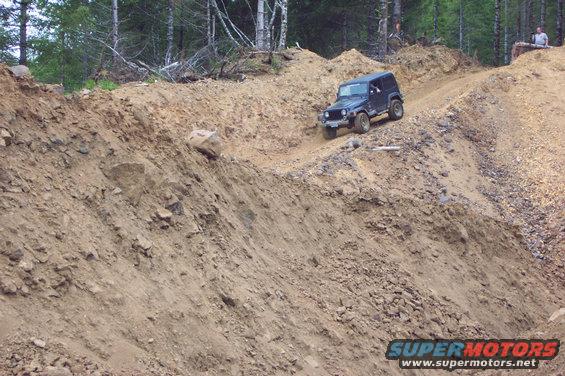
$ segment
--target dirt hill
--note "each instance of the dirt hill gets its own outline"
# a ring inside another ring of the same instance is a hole
[[[423,67],[383,66],[351,51],[329,62],[307,51],[291,51],[295,58],[278,74],[252,77],[243,82],[204,81],[188,85],[130,84],[116,91],[66,97],[50,93],[29,79],[15,80],[5,67],[0,67],[0,126],[9,132],[0,170],[0,374],[224,375],[229,374],[380,375],[401,374],[396,363],[383,360],[387,342],[394,338],[514,337],[536,332],[564,302],[559,203],[563,196],[560,184],[563,144],[558,131],[562,81],[555,79],[563,49],[521,58],[514,66],[493,71],[462,65],[426,80],[420,70],[435,71],[442,59],[423,59]],[[348,136],[326,143],[315,126],[315,115],[332,97],[339,81],[384,68],[396,72],[408,95],[406,119],[397,123],[382,122],[361,139],[361,149],[345,146]],[[210,160],[187,146],[187,134],[194,128],[218,129],[228,148],[223,158]],[[403,146],[398,154],[375,152],[370,149],[387,143]],[[519,96],[533,85],[546,95],[531,100]],[[536,124],[523,115],[531,110],[544,114]],[[511,163],[517,158],[539,158],[546,163]],[[547,239],[546,248],[532,248],[531,239]],[[544,261],[532,257],[531,249],[547,254]],[[543,219],[530,220],[528,213],[545,214]],[[512,111],[502,122],[499,110]]]

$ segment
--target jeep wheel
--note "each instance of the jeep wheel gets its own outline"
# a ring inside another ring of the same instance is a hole
[[[356,116],[355,121],[355,129],[354,127],[355,132],[363,134],[363,133],[367,133],[370,129],[370,120],[367,114],[365,113],[360,113]]]
[[[323,130],[323,135],[326,140],[332,140],[336,138],[337,136],[337,128],[328,127],[324,127]]]
[[[391,102],[389,110],[389,118],[392,120],[399,120],[403,118],[404,112],[403,105],[401,101],[397,99],[395,99],[391,101]]]

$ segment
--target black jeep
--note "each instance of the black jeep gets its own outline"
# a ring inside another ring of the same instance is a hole
[[[342,127],[352,128],[359,133],[367,133],[370,128],[370,119],[387,112],[391,120],[400,120],[404,114],[403,104],[404,98],[394,76],[391,72],[382,72],[364,76],[344,83],[339,88],[336,103],[325,110],[320,116],[323,127],[325,139],[334,139],[337,135],[337,130]]]

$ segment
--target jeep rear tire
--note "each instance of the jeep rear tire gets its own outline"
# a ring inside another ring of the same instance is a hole
[[[328,127],[324,127],[323,129],[323,133],[324,139],[328,140],[332,140],[336,138],[337,136],[337,128]]]
[[[401,101],[397,99],[393,99],[391,102],[389,110],[389,118],[392,120],[399,120],[403,118],[404,112],[403,105],[402,101]]]
[[[355,124],[354,128],[355,132],[362,134],[367,133],[370,129],[370,120],[367,114],[363,112],[357,115],[354,122]]]

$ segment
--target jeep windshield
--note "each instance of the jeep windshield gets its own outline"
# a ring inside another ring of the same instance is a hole
[[[338,95],[339,98],[357,96],[366,96],[368,92],[368,84],[366,83],[360,83],[358,84],[354,84],[344,85],[340,87]]]

